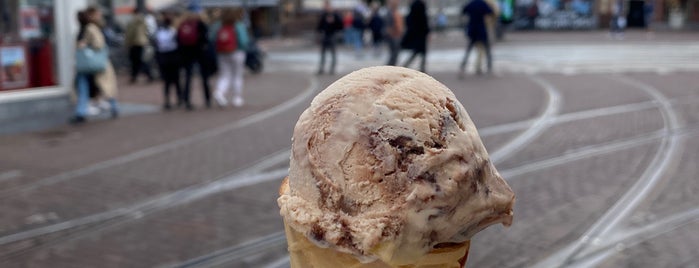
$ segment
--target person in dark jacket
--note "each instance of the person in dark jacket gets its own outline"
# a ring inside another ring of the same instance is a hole
[[[209,77],[216,72],[216,64],[215,51],[208,38],[208,27],[203,21],[200,15],[201,8],[195,6],[190,8],[191,13],[186,14],[185,17],[178,27],[178,51],[180,54],[182,67],[185,69],[185,83],[182,92],[182,102],[188,110],[193,109],[190,99],[192,73],[195,64],[198,64],[201,77],[206,108],[211,108],[211,93],[209,83]]]
[[[426,62],[427,40],[430,29],[428,23],[427,11],[425,3],[421,0],[414,0],[411,5],[409,13],[406,18],[406,32],[401,43],[401,48],[412,50],[412,54],[408,60],[404,63],[404,67],[408,67],[417,56],[417,55],[421,55],[421,60],[419,69],[422,73],[426,71]]]
[[[460,76],[462,76],[466,70],[466,64],[467,64],[470,52],[474,45],[479,43],[483,45],[487,60],[487,69],[488,73],[492,73],[492,59],[487,29],[486,28],[485,17],[494,13],[488,4],[482,0],[473,0],[465,5],[462,11],[462,15],[469,18],[465,29],[467,37],[469,39],[465,54],[460,66]]]
[[[363,56],[364,38],[364,34],[366,27],[364,20],[364,15],[362,12],[363,5],[359,5],[354,9],[352,19],[352,23],[350,29],[351,34],[352,42],[355,52],[355,56],[358,58],[362,58]]]
[[[149,33],[145,17],[145,11],[140,9],[136,9],[134,14],[126,29],[125,38],[125,44],[129,52],[129,58],[131,65],[131,78],[130,83],[136,83],[138,74],[142,72],[147,76],[148,80],[152,82],[155,79],[151,73],[150,66],[144,60],[144,54],[149,41]]]
[[[334,11],[329,1],[325,1],[324,6],[324,10],[320,17],[316,30],[320,36],[321,51],[320,52],[320,64],[317,73],[319,75],[324,73],[325,59],[326,52],[330,52],[331,56],[331,60],[329,73],[334,75],[336,66],[336,48],[335,39],[336,33],[342,31],[343,27],[342,21],[339,14]]]
[[[374,54],[377,58],[381,53],[381,45],[383,41],[384,33],[384,20],[379,12],[379,5],[375,2],[372,8],[372,12],[371,17],[369,23],[369,27],[371,31],[372,35],[372,42],[374,50]]]
[[[173,24],[172,14],[166,13],[163,16],[163,20],[162,24],[155,32],[154,39],[155,42],[156,56],[160,70],[161,77],[163,81],[163,91],[164,95],[163,110],[171,110],[170,95],[170,87],[174,86],[178,104],[182,101],[182,91],[180,86],[179,75],[180,70],[177,40],[177,31]]]

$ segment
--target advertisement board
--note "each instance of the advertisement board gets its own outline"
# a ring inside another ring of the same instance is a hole
[[[27,56],[25,47],[22,45],[2,45],[0,48],[0,90],[6,90],[20,88],[28,87],[28,76]]]

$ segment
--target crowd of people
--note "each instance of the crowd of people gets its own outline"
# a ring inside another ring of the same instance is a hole
[[[170,110],[176,108],[193,109],[191,95],[194,72],[198,72],[205,107],[210,108],[214,103],[221,107],[231,105],[238,107],[244,105],[243,90],[243,76],[247,53],[252,45],[242,10],[233,8],[211,10],[207,14],[200,6],[193,4],[183,13],[163,11],[155,16],[137,8],[125,31],[125,48],[128,52],[130,63],[130,81],[135,84],[140,74],[144,74],[150,82],[156,79],[147,62],[143,62],[149,47],[159,67],[158,75],[163,82],[163,110]],[[426,73],[428,42],[432,23],[438,30],[446,26],[446,16],[440,10],[433,24],[430,20],[424,0],[413,0],[409,6],[409,11],[404,17],[399,10],[401,0],[388,0],[383,7],[374,1],[370,8],[363,5],[341,13],[333,9],[330,1],[326,1],[316,28],[320,45],[320,63],[317,74],[335,73],[337,62],[337,44],[341,36],[359,58],[364,56],[365,44],[371,44],[375,58],[381,56],[384,45],[388,47],[387,65],[397,65],[401,50],[409,50],[410,54],[401,66],[409,67],[419,57],[418,69]],[[76,55],[76,107],[71,123],[84,123],[92,107],[108,109],[112,118],[119,118],[119,107],[116,99],[117,91],[117,81],[114,69],[108,58],[100,62],[101,68],[86,71],[77,67],[81,62]],[[463,8],[465,34],[468,40],[460,70],[460,75],[465,72],[470,52],[474,46],[479,49],[486,60],[488,73],[492,71],[492,59],[490,47],[492,36],[492,21],[497,16],[498,10],[496,2],[491,0],[470,0]],[[102,28],[103,23],[102,14],[98,8],[91,7],[77,13],[80,29],[77,39],[77,51],[89,51],[103,52],[109,49]],[[213,93],[209,81],[214,74],[219,74]],[[366,42],[364,38],[366,30],[370,31],[371,42]],[[326,56],[330,54],[330,64],[326,69]],[[477,69],[480,73],[480,62]]]
[[[387,65],[398,65],[398,59],[401,50],[409,50],[410,54],[401,66],[410,67],[414,61],[419,58],[419,71],[426,72],[428,46],[431,24],[439,31],[444,29],[447,24],[447,18],[442,9],[438,12],[433,23],[431,23],[424,0],[414,0],[410,3],[408,13],[404,16],[399,12],[400,0],[388,0],[385,7],[378,6],[378,1],[373,3],[370,9],[361,3],[353,9],[340,13],[333,8],[330,1],[325,1],[323,10],[316,28],[319,36],[320,49],[320,62],[317,74],[326,74],[326,55],[330,54],[331,59],[328,73],[335,74],[337,62],[336,47],[339,33],[343,34],[344,43],[352,48],[357,58],[363,58],[365,45],[364,35],[365,31],[369,30],[375,58],[380,56],[381,46],[388,46],[388,54]],[[492,73],[492,66],[491,43],[493,39],[497,17],[499,13],[498,3],[493,0],[470,0],[464,5],[461,13],[467,42],[463,59],[459,69],[460,77],[465,73],[470,53],[473,47],[478,47],[478,57],[476,67],[476,72],[481,73],[481,59],[486,58],[487,73]]]
[[[135,84],[139,74],[144,73],[150,82],[156,79],[144,59],[147,48],[152,47],[163,84],[163,109],[183,108],[192,111],[191,91],[194,71],[198,70],[205,106],[209,109],[214,101],[220,108],[231,104],[236,107],[244,106],[243,89],[243,74],[245,66],[246,52],[250,48],[251,39],[244,21],[242,9],[236,8],[228,8],[216,10],[208,14],[198,5],[191,5],[184,14],[166,11],[158,14],[157,27],[149,27],[148,17],[145,10],[136,9],[133,17],[126,27],[124,43],[131,63],[130,81]],[[117,81],[114,69],[108,57],[104,58],[108,49],[102,29],[103,15],[97,7],[90,7],[85,10],[79,11],[77,16],[80,28],[77,38],[76,57],[76,107],[70,123],[81,123],[86,121],[91,106],[99,107],[102,102],[108,103],[112,118],[119,117],[119,108],[116,100],[117,90]],[[215,74],[219,74],[214,92],[211,92],[209,80]],[[89,69],[82,67],[96,64],[101,67]],[[97,105],[90,105],[91,101]]]

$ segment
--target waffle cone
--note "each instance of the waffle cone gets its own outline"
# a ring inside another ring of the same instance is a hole
[[[308,240],[306,236],[296,231],[288,225],[285,220],[284,224],[290,257],[291,268],[324,268],[328,267],[357,268],[463,268],[467,258],[470,245],[470,240],[464,243],[447,246],[434,249],[415,263],[406,265],[394,266],[388,264],[380,260],[369,263],[362,263],[356,258],[353,255],[337,251],[333,249],[320,247]],[[280,195],[288,190],[288,180],[285,178],[280,189]]]

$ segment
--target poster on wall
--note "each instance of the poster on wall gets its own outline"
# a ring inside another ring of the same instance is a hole
[[[26,53],[24,46],[20,45],[11,45],[7,46],[0,46],[0,90],[14,89],[27,87],[28,83],[28,73]]]
[[[516,2],[516,12],[515,27],[521,29],[591,29],[596,27],[597,20],[593,13],[594,0],[521,0]]]
[[[23,39],[27,39],[41,37],[42,33],[41,30],[41,26],[39,12],[37,8],[32,6],[23,6],[20,10],[20,34]]]

